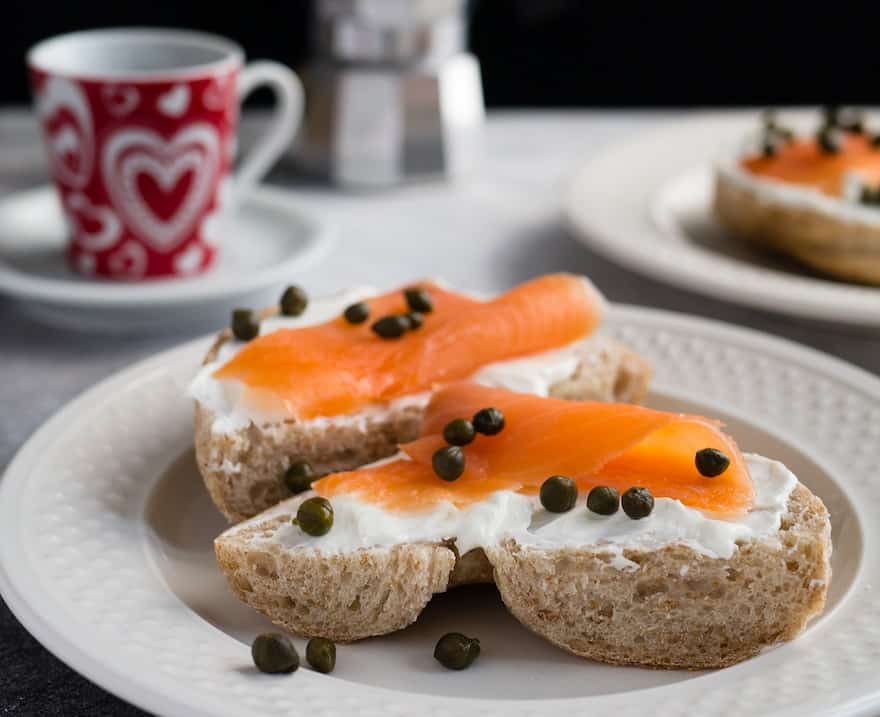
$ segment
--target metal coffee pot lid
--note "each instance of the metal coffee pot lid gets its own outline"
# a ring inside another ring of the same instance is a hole
[[[404,63],[422,60],[426,58],[447,56],[462,49],[464,45],[464,0],[319,0],[317,4],[317,48],[322,57],[340,61],[361,62]]]

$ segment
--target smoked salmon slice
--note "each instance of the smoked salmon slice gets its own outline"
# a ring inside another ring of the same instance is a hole
[[[749,509],[753,499],[753,486],[744,460],[734,441],[720,430],[720,424],[699,416],[664,412],[633,405],[553,399],[461,382],[447,386],[434,394],[426,414],[422,438],[400,447],[405,455],[399,460],[325,477],[312,486],[325,498],[348,493],[392,511],[413,511],[427,509],[443,500],[462,507],[487,498],[495,491],[510,490],[533,496],[547,477],[560,473],[574,479],[582,496],[596,485],[614,486],[622,493],[633,485],[647,488],[656,497],[668,497],[719,517],[735,518]],[[479,436],[464,448],[467,469],[454,483],[441,480],[431,469],[431,455],[445,444],[440,431],[452,418],[472,416],[477,410],[491,406],[503,411],[506,426],[497,436]],[[694,453],[705,448],[721,449],[730,459],[730,466],[719,476],[709,479],[696,471]]]
[[[539,276],[485,303],[424,281],[418,285],[428,290],[435,308],[425,316],[423,325],[397,339],[382,339],[370,329],[371,322],[387,314],[407,312],[403,291],[398,290],[368,300],[370,319],[362,324],[349,324],[342,316],[319,325],[274,331],[250,342],[213,374],[217,378],[242,383],[244,400],[254,409],[301,419],[339,415],[399,397],[432,390],[436,385],[469,377],[486,364],[558,348],[591,334],[600,322],[603,305],[601,297],[584,278],[566,274]]]
[[[742,160],[742,167],[753,174],[794,184],[814,187],[831,196],[840,196],[846,174],[850,172],[857,173],[863,181],[873,186],[880,183],[880,153],[867,136],[861,134],[843,133],[840,152],[832,153],[823,151],[814,138],[796,138],[778,147],[772,156],[756,155]]]

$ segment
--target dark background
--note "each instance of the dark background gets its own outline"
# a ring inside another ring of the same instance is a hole
[[[591,2],[575,0],[474,0],[469,45],[481,60],[486,101],[489,106],[690,106],[817,104],[836,102],[858,104],[876,104],[880,55],[877,42],[880,11],[810,3],[707,3]],[[128,25],[163,25],[201,29],[229,36],[243,44],[250,58],[269,57],[299,67],[308,55],[309,0],[214,0],[210,2],[185,0],[9,0],[3,3],[4,24],[0,30],[0,102],[24,102],[29,98],[22,61],[25,51],[35,41],[58,33],[99,26]]]

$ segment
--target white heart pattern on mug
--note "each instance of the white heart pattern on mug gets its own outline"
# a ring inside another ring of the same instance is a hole
[[[197,243],[193,243],[174,258],[174,268],[179,274],[186,275],[191,275],[197,272],[200,268],[205,256],[205,252],[203,247]]]
[[[136,87],[129,85],[106,85],[102,87],[102,100],[108,112],[117,117],[121,117],[127,115],[135,109],[139,103],[140,99],[140,93]]]
[[[86,96],[78,85],[66,79],[58,77],[48,77],[37,97],[37,111],[46,134],[52,168],[59,182],[81,190],[88,182],[93,171],[94,135],[92,114]]]
[[[95,256],[92,254],[83,253],[78,255],[75,261],[77,270],[81,273],[86,275],[90,275],[94,274],[97,262]]]
[[[185,114],[189,107],[191,95],[190,89],[188,85],[180,84],[173,87],[169,90],[158,97],[157,102],[157,107],[160,112],[168,117],[177,118]]]
[[[122,234],[122,223],[110,207],[93,205],[87,197],[79,192],[70,194],[65,203],[71,230],[80,245],[88,251],[101,251],[107,249],[116,243]],[[80,216],[92,224],[96,224],[100,227],[96,229],[90,229],[81,221]]]
[[[226,108],[226,94],[227,84],[231,81],[231,77],[215,77],[204,90],[201,97],[204,107],[213,111],[219,111]]]
[[[140,278],[145,274],[148,260],[146,249],[136,241],[130,240],[123,243],[108,259],[108,266],[112,274],[116,276],[125,276],[131,278]]]
[[[169,252],[191,233],[212,196],[220,164],[220,142],[217,131],[210,124],[196,123],[179,130],[169,141],[147,128],[123,128],[112,135],[105,143],[101,161],[103,180],[117,210],[132,230],[136,231],[142,239],[158,251]],[[170,211],[157,212],[168,196],[190,172],[192,178],[185,194]],[[142,176],[147,176],[156,184],[160,194],[149,197],[143,195],[139,181]]]

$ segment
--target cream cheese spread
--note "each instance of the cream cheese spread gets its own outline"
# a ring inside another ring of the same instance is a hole
[[[609,554],[611,566],[626,570],[638,567],[623,555],[625,549],[655,550],[673,544],[685,545],[708,558],[731,558],[741,540],[772,538],[778,531],[792,491],[798,482],[795,477],[782,463],[754,454],[745,455],[755,490],[754,503],[746,515],[735,521],[715,518],[671,498],[656,498],[652,513],[644,519],[632,520],[621,510],[611,516],[601,516],[586,510],[584,496],[580,496],[576,507],[567,513],[553,514],[544,510],[536,499],[510,491],[498,491],[485,500],[463,508],[444,502],[427,511],[390,512],[352,495],[333,497],[334,521],[331,532],[319,537],[309,536],[292,524],[281,527],[268,539],[287,548],[310,548],[325,554],[336,554],[364,548],[423,542],[454,541],[460,556],[474,548],[484,548],[510,537],[523,546],[545,549],[564,547],[601,549]],[[292,509],[282,504],[232,529],[236,531]],[[382,462],[407,459],[398,455]]]
[[[188,394],[214,415],[212,430],[215,434],[228,434],[246,427],[252,422],[258,425],[270,424],[287,418],[282,414],[274,415],[255,411],[243,400],[245,388],[240,382],[217,379],[212,375],[244,346],[242,342],[231,340],[223,343],[215,360],[203,366],[189,386]],[[577,367],[584,342],[596,339],[587,338],[564,347],[521,358],[489,364],[478,370],[470,379],[485,385],[543,396],[548,396],[552,385],[572,375]],[[321,323],[341,314],[350,304],[370,298],[378,293],[373,289],[362,287],[343,292],[334,296],[313,301],[300,317],[275,316],[262,320],[260,330],[261,336],[283,328],[295,328]],[[302,425],[367,425],[368,421],[411,406],[425,407],[430,399],[430,392],[422,392],[365,408],[353,413],[308,419]]]

